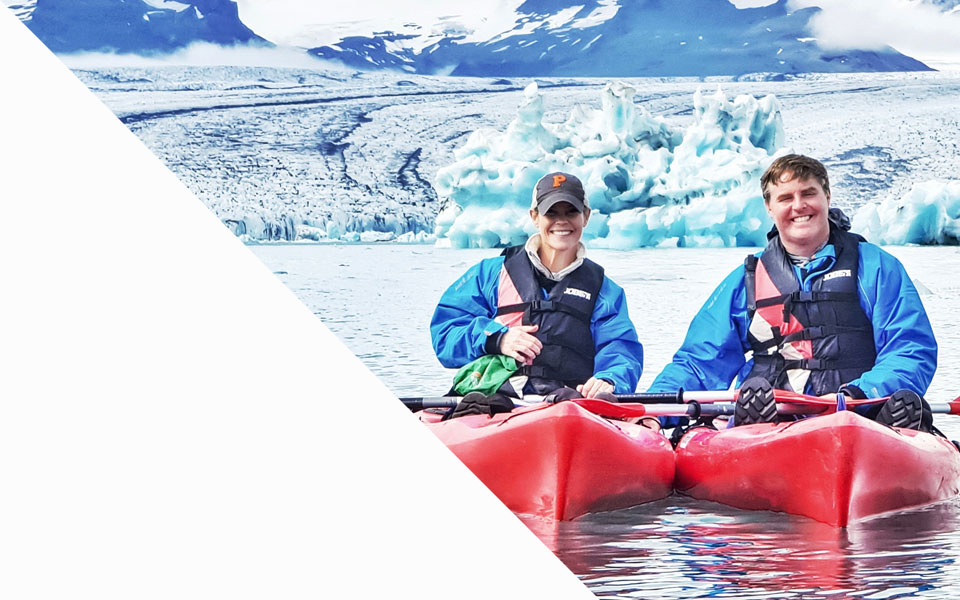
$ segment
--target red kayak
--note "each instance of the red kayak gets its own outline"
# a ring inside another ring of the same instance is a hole
[[[421,419],[500,500],[514,512],[561,520],[569,520],[590,512],[619,509],[666,497],[671,494],[675,470],[675,455],[670,443],[662,434],[626,421],[612,421],[596,415],[572,401],[555,404],[540,404],[493,416],[473,415],[440,422],[437,415],[421,411]]]
[[[686,495],[746,509],[769,510],[805,516],[838,527],[879,514],[927,504],[955,496],[960,492],[960,452],[946,439],[923,432],[887,427],[848,411],[781,424],[755,424],[718,431],[705,428],[693,429],[684,436],[677,448],[676,490]]]

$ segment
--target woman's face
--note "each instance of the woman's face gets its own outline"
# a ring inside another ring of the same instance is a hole
[[[581,213],[572,204],[565,202],[558,202],[543,214],[530,210],[531,216],[540,234],[541,244],[559,252],[577,249],[589,216],[589,208],[585,213]]]

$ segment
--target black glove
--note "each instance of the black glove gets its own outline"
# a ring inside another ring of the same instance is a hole
[[[487,396],[480,392],[470,392],[463,397],[455,407],[443,416],[441,420],[446,420],[463,416],[478,414],[491,416],[500,413],[511,412],[514,407],[513,401],[508,397],[501,393],[497,393]]]
[[[617,403],[620,401],[615,394],[611,392],[602,392],[595,394],[595,398],[606,401],[612,403]]]
[[[566,386],[557,389],[543,397],[543,401],[549,403],[556,403],[569,400],[585,398],[582,394],[574,389]],[[596,399],[604,400],[608,402],[615,403],[619,401],[614,393],[606,392],[602,392],[595,395]]]
[[[569,400],[583,398],[583,395],[579,392],[572,388],[564,386],[556,389],[544,396],[543,401],[549,403],[556,403]]]

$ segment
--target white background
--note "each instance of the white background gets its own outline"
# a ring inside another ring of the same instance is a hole
[[[573,575],[396,401],[324,327],[8,10],[0,9],[0,199],[3,208],[0,248],[0,592],[6,598],[427,598],[545,598],[592,597]]]

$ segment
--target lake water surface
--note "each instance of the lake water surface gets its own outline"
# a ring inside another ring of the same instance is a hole
[[[530,518],[522,519],[599,598],[957,598],[960,588],[960,499],[873,519],[840,530],[803,518],[768,512],[739,510],[712,503],[675,496],[661,501],[619,511],[587,515],[571,522],[556,523]],[[427,324],[443,290],[471,265],[497,250],[453,250],[422,246],[381,245],[267,245],[250,247],[381,380],[400,396],[440,395],[448,389],[452,372],[439,366],[431,347]],[[720,280],[744,259],[747,249],[659,249],[622,252],[591,250],[588,255],[605,267],[607,274],[626,290],[630,313],[645,349],[645,366],[639,389],[644,390],[681,344],[689,320]],[[903,262],[920,291],[939,343],[939,368],[926,398],[934,402],[960,397],[960,325],[954,313],[960,308],[960,251],[956,248],[886,248]],[[951,439],[960,439],[960,417],[939,415],[935,422]]]

